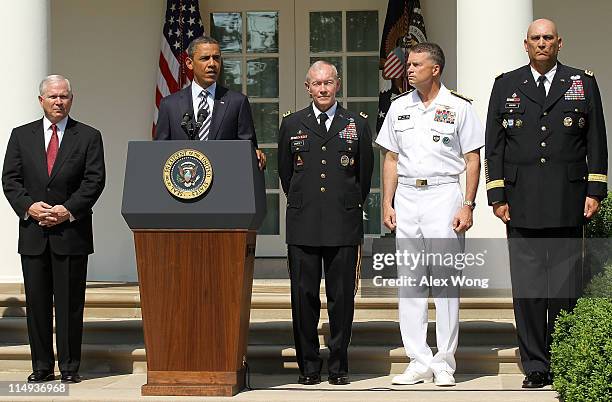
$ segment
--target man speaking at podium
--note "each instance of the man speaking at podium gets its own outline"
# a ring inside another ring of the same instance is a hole
[[[214,38],[204,35],[193,40],[188,47],[186,63],[188,69],[193,71],[194,77],[191,85],[162,99],[159,109],[155,140],[251,140],[256,151],[260,169],[264,169],[266,162],[265,154],[257,148],[257,141],[249,102],[246,96],[217,84],[222,64],[222,58],[219,44]]]

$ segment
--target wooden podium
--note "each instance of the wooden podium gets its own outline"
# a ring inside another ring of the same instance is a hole
[[[233,396],[244,388],[244,373],[249,325],[256,232],[265,214],[265,193],[262,174],[257,168],[257,162],[250,143],[246,141],[224,141],[194,142],[173,141],[169,142],[129,142],[122,212],[134,235],[147,361],[147,383],[142,386],[141,395]],[[159,174],[170,155],[183,149],[197,149],[209,158],[213,171],[213,183],[204,197],[187,202],[171,195],[164,185]]]

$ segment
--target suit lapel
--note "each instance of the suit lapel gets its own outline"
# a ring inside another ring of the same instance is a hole
[[[44,137],[44,129],[43,120],[41,119],[38,125],[36,125],[32,131],[32,142],[33,146],[32,149],[34,153],[34,160],[36,164],[35,169],[38,169],[42,177],[48,177],[47,169],[46,156],[46,151]]]
[[[550,88],[544,104],[543,110],[545,111],[549,110],[570,87],[571,85],[571,80],[569,76],[570,75],[565,66],[560,63],[558,63],[556,72],[554,76],[553,81]]]
[[[348,125],[350,121],[345,115],[345,110],[338,104],[332,123],[328,131],[326,137],[326,141],[333,137],[337,135],[340,131]]]
[[[307,128],[309,132],[312,132],[319,136],[324,138],[326,133],[323,132],[319,126],[314,114],[314,112],[311,105],[309,105],[306,116],[302,117],[302,124]]]
[[[50,181],[54,179],[63,164],[71,153],[77,140],[76,135],[79,131],[75,128],[76,122],[69,117],[66,127],[58,152],[49,180]]]
[[[229,98],[225,96],[229,89],[217,85],[215,93],[215,97],[214,106],[211,119],[211,123],[209,133],[209,140],[213,140],[216,139],[220,126],[221,127],[224,116],[227,109],[229,105]]]
[[[194,117],[194,113],[192,97],[191,93],[192,91],[192,87],[190,84],[189,86],[180,91],[180,101],[181,119],[186,111],[190,116]]]
[[[544,101],[539,94],[529,65],[522,68],[520,80],[519,90],[535,103],[542,105]]]

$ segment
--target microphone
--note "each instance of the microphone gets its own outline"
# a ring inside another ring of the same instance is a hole
[[[182,120],[180,124],[181,128],[185,131],[188,136],[190,140],[194,140],[195,136],[192,118],[191,114],[189,112],[185,112],[183,116]]]
[[[198,129],[198,133],[201,128],[204,122],[208,116],[208,111],[203,109],[198,110],[197,119],[196,125]]]

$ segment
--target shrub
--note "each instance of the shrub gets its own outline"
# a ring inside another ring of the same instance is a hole
[[[554,387],[562,399],[569,402],[593,402],[612,401],[612,299],[606,298],[582,298],[578,302],[576,307],[572,313],[562,312],[556,321],[551,350],[551,367],[554,377]]]
[[[607,298],[612,300],[612,263],[609,263],[604,267],[602,272],[594,276],[588,285],[585,291],[585,297],[598,298]]]

